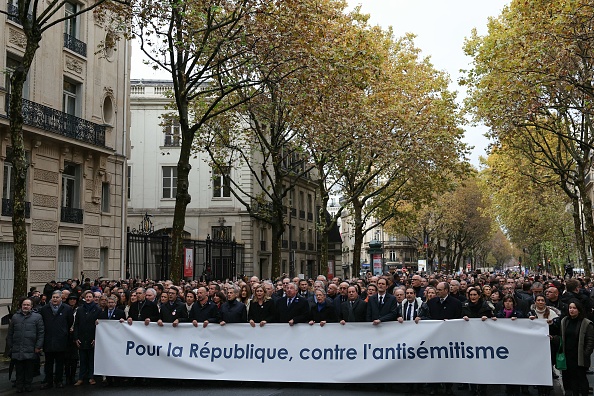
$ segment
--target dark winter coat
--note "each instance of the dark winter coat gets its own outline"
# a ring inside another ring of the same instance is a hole
[[[54,313],[51,302],[40,309],[39,312],[43,319],[45,331],[44,342],[43,348],[45,352],[62,352],[67,350],[69,338],[69,330],[73,323],[74,319],[72,309],[67,305],[62,303],[55,314]]]
[[[93,342],[95,339],[96,321],[101,311],[97,304],[93,303],[89,304],[86,303],[77,309],[74,327],[74,341],[80,341],[79,349],[91,349],[94,347]]]
[[[40,314],[33,312],[26,315],[20,310],[12,317],[9,325],[7,341],[9,353],[12,359],[19,360],[32,360],[36,358],[35,349],[42,349],[44,341],[44,329],[43,320]]]

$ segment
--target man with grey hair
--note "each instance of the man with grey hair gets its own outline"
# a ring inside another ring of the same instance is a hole
[[[132,325],[133,321],[143,321],[147,327],[150,322],[157,322],[159,318],[159,311],[157,305],[153,302],[147,300],[145,294],[145,289],[141,287],[136,289],[136,293],[137,301],[131,304],[129,311],[128,317],[127,321],[129,325]]]
[[[45,355],[45,380],[40,389],[48,389],[55,385],[58,389],[63,387],[63,379],[65,355],[69,345],[69,331],[73,324],[74,318],[72,309],[62,301],[62,292],[57,290],[52,293],[51,298],[49,303],[42,307],[39,311],[44,323],[45,332],[43,348]]]
[[[151,302],[156,303],[157,292],[156,291],[154,288],[148,288],[147,290],[146,288],[145,296],[146,300]]]
[[[277,321],[279,323],[287,323],[291,326],[298,323],[307,323],[309,315],[309,304],[306,300],[297,296],[297,285],[289,282],[285,288],[286,295],[276,301]]]
[[[462,293],[460,291],[460,282],[457,280],[451,280],[450,283],[450,294],[449,292],[450,297],[456,298],[457,299],[461,302],[463,302],[467,301],[467,300],[466,296]]]

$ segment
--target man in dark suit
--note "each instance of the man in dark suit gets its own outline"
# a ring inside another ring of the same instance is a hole
[[[438,320],[457,319],[462,318],[462,304],[460,300],[449,295],[449,284],[446,282],[439,282],[436,288],[437,296],[427,302],[429,317],[423,319]],[[445,383],[445,395],[452,395],[452,383]],[[436,384],[433,384],[430,391],[430,395],[434,395],[437,390]]]
[[[286,296],[281,298],[276,301],[277,323],[287,323],[291,326],[297,323],[307,323],[309,314],[309,305],[308,300],[297,296],[297,287],[294,283],[290,283],[283,287],[285,287]]]
[[[347,301],[341,304],[341,309],[339,312],[340,322],[343,326],[347,322],[365,322],[367,313],[367,303],[359,298],[359,291],[358,286],[352,285],[348,287],[347,294]]]
[[[333,301],[334,306],[337,313],[338,314],[340,313],[342,304],[348,300],[348,291],[349,283],[347,282],[341,282],[338,287],[339,288],[339,292],[336,296]]]
[[[66,304],[62,303],[62,294],[58,289],[52,293],[50,301],[38,311],[43,319],[45,329],[43,350],[45,354],[45,382],[42,384],[41,389],[48,389],[55,385],[58,389],[63,387],[63,378],[65,354],[69,344],[69,331],[73,324],[74,319],[73,314],[73,310]]]
[[[193,305],[189,313],[189,321],[191,321],[196,328],[200,322],[205,328],[210,323],[220,323],[219,313],[216,304],[209,300],[207,291],[205,287],[199,287],[197,290],[197,301]]]
[[[168,301],[161,305],[160,313],[160,317],[157,323],[160,327],[165,323],[172,323],[173,327],[176,327],[178,323],[182,320],[186,319],[188,316],[186,305],[182,302],[177,299],[178,291],[173,286],[167,290]]]
[[[375,325],[382,323],[380,322],[394,321],[398,318],[398,304],[395,296],[386,292],[387,288],[387,282],[385,278],[380,278],[377,283],[378,293],[370,298],[368,299],[366,321],[371,322]]]
[[[113,296],[108,297],[106,309],[100,312],[98,316],[98,320],[100,319],[115,320],[125,320],[125,312],[121,309],[116,307],[118,301],[116,295],[111,295]]]

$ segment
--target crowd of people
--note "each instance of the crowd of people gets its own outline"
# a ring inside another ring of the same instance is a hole
[[[455,275],[433,274],[388,274],[380,276],[369,274],[365,277],[352,279],[327,279],[323,274],[314,279],[282,277],[276,281],[262,280],[255,276],[231,281],[183,281],[178,284],[173,282],[130,279],[117,281],[112,280],[48,282],[42,292],[32,289],[9,324],[8,346],[16,368],[16,392],[31,391],[35,361],[42,352],[45,356],[43,389],[72,385],[95,384],[100,381],[106,385],[118,385],[123,379],[95,377],[93,368],[95,332],[99,320],[118,320],[132,325],[137,322],[176,326],[180,323],[191,323],[195,326],[223,326],[229,323],[248,323],[253,327],[274,323],[324,325],[328,323],[367,322],[379,326],[382,322],[463,319],[479,318],[483,320],[546,320],[550,330],[551,376],[558,375],[552,369],[557,351],[564,351],[568,366],[561,372],[565,395],[587,396],[590,390],[587,375],[594,346],[594,301],[593,284],[589,279],[552,277],[538,274],[527,276],[516,274],[463,273]],[[419,392],[453,394],[453,384],[406,384],[404,390]],[[459,384],[458,389],[482,396],[486,391],[486,384]],[[510,386],[505,387],[508,394],[530,394],[529,386]],[[551,387],[538,386],[538,394],[544,396],[551,392]]]

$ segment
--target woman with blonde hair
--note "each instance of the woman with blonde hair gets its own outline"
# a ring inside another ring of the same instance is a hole
[[[267,296],[266,290],[263,285],[259,285],[254,288],[254,297],[251,301],[248,310],[248,321],[253,328],[258,323],[260,327],[264,326],[266,323],[273,322],[275,317],[275,307],[271,298]]]

